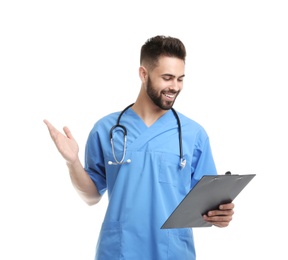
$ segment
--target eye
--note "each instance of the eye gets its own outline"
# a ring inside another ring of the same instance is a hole
[[[166,81],[168,81],[172,79],[174,77],[168,76],[163,76],[163,79]]]

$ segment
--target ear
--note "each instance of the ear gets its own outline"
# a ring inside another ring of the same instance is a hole
[[[146,80],[148,75],[148,71],[147,70],[144,66],[140,66],[139,69],[139,76],[143,84]]]

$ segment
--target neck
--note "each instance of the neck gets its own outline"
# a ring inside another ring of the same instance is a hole
[[[142,100],[137,99],[133,106],[132,107],[133,111],[139,116],[148,127],[150,126],[158,120],[161,116],[167,112],[166,110],[162,110],[151,101],[149,103]]]

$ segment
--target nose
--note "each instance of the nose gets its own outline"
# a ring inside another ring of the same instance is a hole
[[[178,80],[179,79],[174,79],[172,82],[171,86],[171,90],[175,91],[177,92],[182,90],[183,86],[183,82]]]

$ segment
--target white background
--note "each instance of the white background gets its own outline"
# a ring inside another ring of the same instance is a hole
[[[84,158],[83,151],[88,133],[96,120],[108,113],[121,110],[136,99],[140,86],[138,72],[140,48],[147,38],[160,34],[178,37],[184,42],[188,51],[184,89],[174,107],[202,124],[210,136],[214,156],[220,175],[228,170],[235,174],[258,174],[235,200],[235,217],[227,229],[207,228],[194,229],[198,260],[212,259],[288,259],[286,244],[287,226],[286,208],[287,204],[287,123],[288,21],[286,1],[275,0],[207,1],[162,0],[158,1],[66,1],[62,0],[38,1],[5,1],[0,2],[0,100],[1,126],[0,131],[1,173],[0,192],[1,208],[0,237],[1,241],[0,260],[20,259],[39,260],[62,259],[93,260],[99,230],[107,204],[106,195],[97,206],[88,207],[80,199],[72,187],[64,161],[52,143],[43,119],[47,117],[60,131],[64,125],[69,126],[80,147],[80,158]]]

